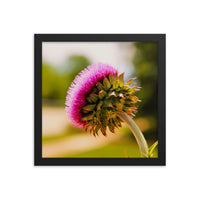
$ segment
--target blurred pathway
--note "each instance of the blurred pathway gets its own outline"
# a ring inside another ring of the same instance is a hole
[[[87,151],[98,148],[102,147],[114,141],[116,141],[123,137],[123,133],[122,129],[118,131],[116,128],[116,134],[108,133],[107,137],[102,136],[104,135],[99,134],[100,136],[95,137],[89,134],[79,134],[64,138],[63,137],[59,139],[48,141],[43,142],[42,147],[42,157],[59,157],[66,156]],[[42,117],[42,131],[43,137],[54,136],[59,136],[66,129],[69,124],[65,111],[63,107],[43,107],[42,112],[43,112]],[[138,125],[142,131],[146,129],[150,126],[148,121],[144,119],[140,118],[135,120]]]
[[[102,136],[94,137],[93,135],[87,134],[78,135],[69,137],[54,141],[44,142],[42,148],[42,157],[59,157],[70,155],[77,153],[81,153],[82,152],[87,151],[104,146],[111,142],[119,140],[123,135],[123,134],[116,133],[116,134],[109,133],[107,137]]]
[[[45,106],[47,107],[43,107],[42,112],[42,132],[43,136],[58,135],[63,131],[66,129],[69,124],[68,119],[66,115],[64,107],[49,107]]]

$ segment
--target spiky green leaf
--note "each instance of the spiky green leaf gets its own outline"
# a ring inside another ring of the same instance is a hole
[[[93,111],[96,106],[96,104],[89,104],[85,106],[81,109],[88,111]]]
[[[87,99],[89,103],[96,103],[97,102],[99,98],[97,94],[91,93]]]
[[[124,86],[124,73],[123,73],[119,75],[119,87],[120,87]]]
[[[82,121],[87,121],[93,119],[94,115],[95,114],[89,114],[87,115],[83,117],[82,116]]]
[[[108,107],[112,108],[113,106],[110,100],[105,100],[103,105],[104,107]]]
[[[130,79],[126,82],[127,87],[128,86],[131,86],[129,85],[134,84],[133,80],[136,78],[132,78]]]
[[[119,80],[114,80],[113,87],[111,88],[116,89],[119,87]]]
[[[137,97],[133,95],[131,98],[133,104],[134,103],[135,103],[139,101],[138,97]]]
[[[102,104],[103,106],[103,101],[100,101],[97,106],[97,110],[101,110]]]
[[[103,85],[99,82],[96,84],[98,90],[100,91],[105,89],[104,88]]]
[[[104,78],[103,83],[103,85],[106,91],[108,91],[110,89],[111,85],[108,79],[106,78]]]
[[[116,77],[112,74],[111,75],[110,73],[109,78],[110,83],[112,86],[115,79],[114,77]]]
[[[98,95],[99,99],[101,100],[105,97],[107,93],[103,90],[101,90]]]
[[[149,149],[149,157],[152,157],[153,156],[153,152],[157,146],[158,145],[158,141],[156,141]]]

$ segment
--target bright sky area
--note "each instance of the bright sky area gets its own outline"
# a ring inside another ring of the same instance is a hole
[[[121,43],[117,42],[43,42],[42,45],[42,60],[54,66],[58,67],[62,67],[66,61],[69,56],[74,55],[82,55],[87,57],[91,62],[92,63],[98,63],[98,62],[110,64],[111,65],[118,69],[120,73],[126,71],[126,75],[128,76],[129,74],[133,72],[133,65],[131,61],[132,56],[134,52],[133,43],[125,42]]]

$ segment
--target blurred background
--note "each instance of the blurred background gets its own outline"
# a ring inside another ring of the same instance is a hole
[[[82,69],[93,63],[106,63],[115,67],[120,73],[125,72],[125,81],[132,77],[137,77],[136,84],[143,88],[135,94],[140,98],[141,102],[137,103],[138,111],[134,119],[144,134],[148,144],[150,146],[158,139],[157,126],[157,62],[158,48],[156,42],[143,42],[129,43],[125,42],[121,43],[113,42],[43,42],[42,45],[42,156],[45,157],[140,157],[140,153],[134,137],[127,126],[123,123],[123,128],[117,130],[115,134],[109,132],[107,137],[101,136],[95,137],[81,129],[76,127],[69,122],[65,112],[65,99],[68,88],[75,77]],[[154,157],[157,157],[157,148],[154,153]]]

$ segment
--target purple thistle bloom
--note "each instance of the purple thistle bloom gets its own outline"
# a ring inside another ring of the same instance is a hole
[[[111,66],[106,64],[98,63],[89,66],[79,73],[74,80],[71,85],[68,91],[66,99],[66,112],[71,122],[79,127],[83,128],[87,131],[88,129],[94,136],[98,135],[99,130],[105,137],[107,134],[107,129],[109,129],[111,133],[115,133],[115,128],[122,127],[121,122],[125,122],[128,124],[137,140],[141,153],[142,157],[149,157],[148,146],[145,139],[140,130],[135,123],[131,119],[136,111],[135,103],[136,103],[140,100],[133,94],[138,90],[138,86],[133,86],[133,82],[134,78],[128,80],[125,85],[124,80],[124,73],[119,75],[117,70]]]
[[[86,68],[78,74],[72,83],[68,91],[66,99],[66,112],[71,122],[81,128],[85,128],[86,131],[89,130],[95,135],[98,134],[99,129],[105,137],[107,128],[113,133],[115,132],[115,128],[121,127],[121,122],[123,121],[120,117],[120,113],[122,112],[132,117],[136,111],[135,103],[137,103],[138,99],[133,93],[138,90],[137,86],[130,87],[133,85],[133,79],[128,80],[126,84],[124,84],[124,73],[119,75],[117,70],[111,66],[106,64],[98,63],[99,64],[94,64]]]
[[[97,64],[93,64],[89,66],[80,72],[76,77],[72,83],[67,93],[66,102],[65,104],[66,106],[65,110],[70,120],[73,124],[83,128],[85,126],[86,122],[81,120],[83,116],[82,109],[82,107],[86,105],[87,103],[86,97],[90,94],[93,87],[100,81],[107,77],[111,74],[113,75],[119,72],[116,69],[111,66],[106,64],[99,63]]]

